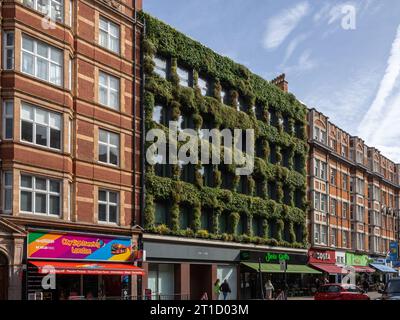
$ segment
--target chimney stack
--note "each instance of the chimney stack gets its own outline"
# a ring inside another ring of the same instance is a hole
[[[285,73],[284,73],[271,80],[271,83],[275,85],[283,91],[286,92],[288,92],[288,83],[285,79]]]

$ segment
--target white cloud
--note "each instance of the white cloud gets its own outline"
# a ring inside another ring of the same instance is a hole
[[[310,34],[304,33],[302,34],[301,34],[292,40],[290,42],[286,49],[285,56],[282,63],[283,65],[286,64],[286,63],[292,55],[295,50],[301,42],[305,41],[309,35]]]
[[[293,65],[287,66],[283,66],[281,67],[282,71],[292,77],[300,73],[311,70],[317,67],[318,65],[317,61],[311,58],[311,50],[305,50],[299,57],[297,63]]]
[[[263,47],[268,50],[273,49],[279,47],[296,27],[300,23],[301,19],[309,13],[310,7],[309,2],[303,2],[291,8],[287,9],[275,16],[269,19],[267,24],[267,28],[263,40]]]
[[[382,117],[387,116],[392,117],[387,111],[386,101],[392,92],[400,73],[400,25],[399,25],[395,39],[392,44],[391,52],[387,62],[387,67],[384,75],[381,81],[375,98],[369,109],[365,115],[358,128],[359,135],[364,137],[367,142],[374,144],[379,137],[374,133],[382,123]],[[386,112],[384,112],[385,106],[386,108]]]

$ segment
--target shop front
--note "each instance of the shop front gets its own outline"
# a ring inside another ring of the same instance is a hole
[[[373,276],[373,282],[374,284],[385,283],[394,276],[398,275],[398,271],[390,266],[393,263],[383,258],[378,258],[380,259],[375,259],[371,261],[370,266],[377,271],[375,273]]]
[[[342,266],[337,265],[336,253],[332,250],[328,250],[310,249],[308,253],[308,262],[310,266],[324,273],[324,277],[331,283],[335,283],[339,282],[342,276],[348,273]]]
[[[27,242],[27,261],[28,265],[26,275],[26,291],[28,299],[61,300],[67,299],[71,300],[82,299],[128,299],[137,293],[132,289],[136,287],[137,276],[143,276],[143,270],[134,265],[135,257],[138,252],[136,243],[129,237],[69,232],[34,230],[29,230]]]
[[[370,258],[367,255],[351,253],[352,252],[346,252],[346,266],[351,268],[348,270],[355,272],[356,274],[356,283],[360,286],[365,279],[369,281],[370,283],[372,280],[372,275],[375,271],[373,268],[369,267]]]
[[[168,299],[171,300],[198,300],[205,297],[209,299],[222,299],[213,293],[213,286],[218,278],[221,283],[226,279],[232,292],[227,296],[229,300],[239,299],[238,282],[238,271],[239,249],[215,244],[213,245],[208,241],[203,243],[202,241],[190,242],[173,237],[163,238],[151,235],[145,235],[143,244],[146,260],[143,264],[143,268],[146,274],[143,278],[142,288],[145,299],[158,300]]]
[[[307,266],[307,253],[296,253],[265,251],[252,251],[242,250],[240,253],[240,281],[241,295],[242,299],[261,299],[262,293],[266,281],[271,280],[276,292],[288,288],[288,296],[308,296],[312,294],[315,278],[322,275],[322,272],[314,269]]]

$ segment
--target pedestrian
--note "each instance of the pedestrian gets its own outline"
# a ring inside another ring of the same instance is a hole
[[[367,292],[368,294],[369,287],[369,283],[367,278],[365,278],[363,282],[363,288],[366,294]]]
[[[213,288],[216,299],[217,300],[219,300],[220,292],[220,279],[217,279],[215,283],[214,282],[214,286]]]
[[[227,281],[227,279],[225,279],[223,283],[222,283],[220,287],[220,291],[222,292],[224,300],[227,300],[228,293],[231,293],[231,290],[229,285]]]
[[[320,279],[317,277],[315,280],[315,285],[317,292],[319,289],[321,284],[320,283]]]
[[[274,287],[271,282],[271,280],[267,280],[267,281],[265,285],[265,299],[267,300],[271,300],[273,296]]]
[[[326,276],[325,276],[323,280],[323,284],[329,284],[329,281]]]

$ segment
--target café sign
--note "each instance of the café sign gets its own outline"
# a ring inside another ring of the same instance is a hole
[[[312,263],[326,263],[333,264],[336,262],[335,251],[327,250],[309,250],[309,262]]]

